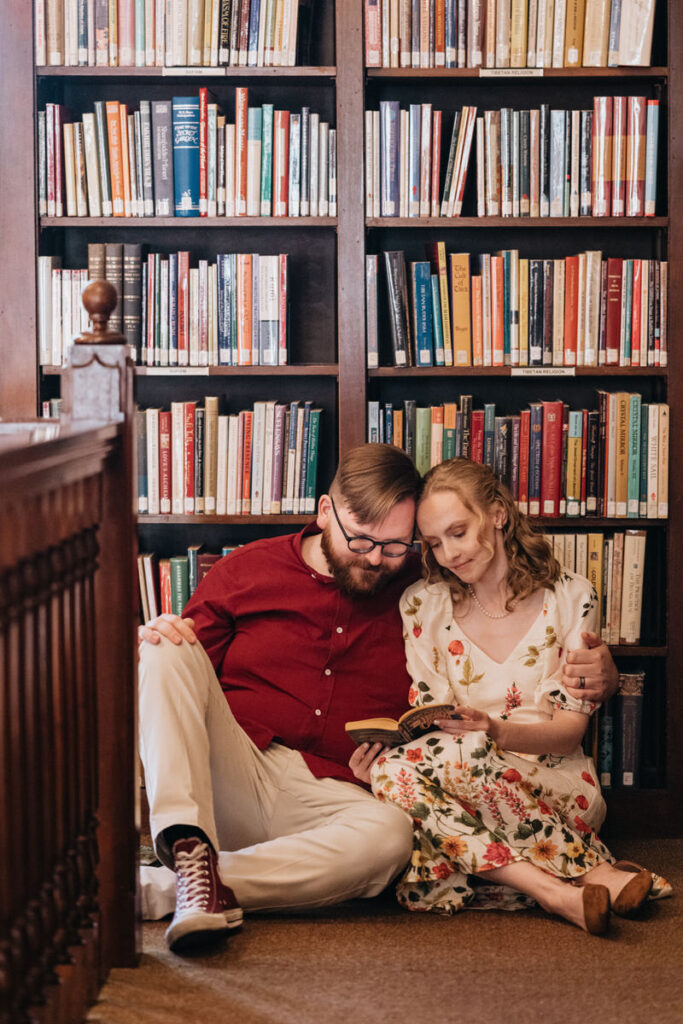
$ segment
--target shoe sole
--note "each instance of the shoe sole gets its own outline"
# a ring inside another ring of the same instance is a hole
[[[241,908],[235,908],[219,914],[204,915],[200,923],[197,916],[180,922],[175,927],[171,925],[165,935],[166,941],[170,950],[177,953],[196,949],[217,941],[226,936],[232,931],[239,929],[243,922],[243,912]]]

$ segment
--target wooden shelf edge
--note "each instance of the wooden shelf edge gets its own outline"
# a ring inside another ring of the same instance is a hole
[[[595,528],[636,529],[644,529],[650,527],[666,527],[669,520],[665,518],[648,518],[603,517],[580,516],[574,517],[561,516],[557,517],[548,517],[529,515],[529,519],[539,526],[551,528],[558,528],[577,527],[590,530]]]
[[[152,227],[163,228],[173,227],[182,229],[199,228],[271,228],[275,227],[324,228],[337,228],[337,217],[164,217],[43,217],[40,218],[40,228],[64,227],[85,228],[148,228]]]
[[[243,526],[274,524],[279,525],[284,524],[302,526],[314,519],[315,513],[307,514],[239,515],[208,515],[204,514],[190,515],[137,515],[137,526],[156,525],[204,525],[211,524]]]
[[[493,367],[474,367],[435,366],[431,367],[381,367],[367,370],[368,378],[416,378],[433,376],[456,377],[502,377],[527,381],[535,379],[557,379],[577,377],[594,377],[631,376],[636,377],[659,376],[664,377],[668,376],[668,367],[618,367],[614,366],[586,367]],[[536,374],[534,370],[544,370]]]
[[[220,366],[198,367],[157,367],[135,366],[135,375],[142,377],[169,377],[264,376],[311,376],[338,377],[338,364],[334,364],[291,364],[283,366]],[[61,376],[64,368],[55,366],[45,366],[40,368],[45,376]]]
[[[664,66],[646,66],[648,67],[550,68],[537,69],[531,68],[498,69],[462,68],[388,68],[366,67],[366,78],[413,79],[431,79],[452,78],[481,79],[499,82],[515,80],[564,79],[572,80],[591,78],[633,78],[664,79],[668,78],[669,70]]]
[[[623,229],[644,228],[664,228],[668,226],[668,217],[594,217],[533,217],[422,217],[392,217],[366,218],[366,228],[394,228],[398,227],[423,228],[445,227],[478,228],[506,228],[517,229],[521,227],[530,228],[619,228]]]
[[[187,71],[181,67],[98,67],[76,66],[46,66],[42,65],[35,68],[36,76],[40,78],[62,77],[133,78],[170,78],[188,80],[210,78],[302,78],[336,77],[336,66],[252,67],[225,67],[201,66]]]

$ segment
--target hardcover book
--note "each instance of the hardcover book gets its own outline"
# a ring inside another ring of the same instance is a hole
[[[453,704],[436,704],[412,708],[406,712],[397,720],[390,718],[373,718],[345,723],[345,730],[357,745],[380,742],[386,746],[393,747],[409,742],[434,729],[434,721],[445,718],[460,719],[460,715],[454,713],[455,709]]]

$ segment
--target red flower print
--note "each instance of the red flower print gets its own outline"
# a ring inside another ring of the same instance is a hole
[[[422,632],[422,627],[418,625],[413,626],[413,634],[415,638],[419,638]]]
[[[433,875],[437,878],[446,879],[453,873],[451,867],[444,863],[436,865],[433,869]]]
[[[488,843],[483,859],[495,867],[502,867],[508,864],[512,861],[512,855],[508,847],[504,843]]]
[[[589,773],[584,770],[581,774],[581,778],[592,786],[596,785],[595,781]]]
[[[454,656],[460,655],[464,653],[464,647],[461,641],[457,640],[453,640],[448,646],[448,651]]]
[[[581,795],[576,797],[575,804],[584,811],[588,808],[588,801],[585,796]]]
[[[515,769],[511,768],[505,771],[501,777],[510,783],[519,782],[522,777],[519,771]]]
[[[418,696],[418,692],[416,688],[411,687],[409,690],[408,699],[410,704],[413,706]]]
[[[575,826],[579,831],[584,832],[589,832],[591,831],[589,827],[583,820],[580,816],[574,816],[574,822]]]
[[[506,718],[515,708],[521,707],[522,701],[521,693],[515,682],[506,692],[504,714]]]
[[[386,756],[382,756],[378,758],[376,764],[381,765],[386,762]]]
[[[406,752],[406,758],[409,762],[413,763],[417,763],[423,759],[423,754],[421,748],[411,749]]]
[[[553,813],[552,808],[547,805],[544,801],[538,800],[537,804],[539,809],[543,814],[547,814],[549,815]]]

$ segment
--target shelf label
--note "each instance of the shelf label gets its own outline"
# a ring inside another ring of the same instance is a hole
[[[530,78],[528,77],[538,78],[543,77],[544,72],[544,68],[479,68],[479,77],[500,78]]]
[[[182,66],[174,67],[165,67],[162,68],[162,77],[171,76],[194,77],[213,77],[220,76],[224,77],[226,73],[225,67]]]
[[[144,375],[155,376],[209,376],[209,367],[181,366],[183,367],[144,367]]]
[[[513,367],[510,372],[512,377],[576,377],[575,367],[548,367]]]

